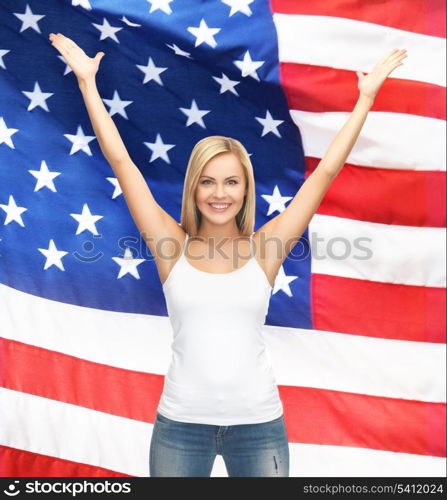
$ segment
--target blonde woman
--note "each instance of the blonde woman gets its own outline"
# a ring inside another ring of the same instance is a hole
[[[308,178],[285,210],[254,232],[255,188],[252,164],[244,146],[233,138],[216,135],[203,138],[193,148],[186,171],[180,225],[161,208],[152,195],[141,173],[129,156],[113,121],[105,109],[96,87],[95,78],[103,52],[90,59],[76,43],[63,35],[50,33],[49,37],[52,44],[62,55],[75,74],[94,130],[102,151],[117,177],[133,219],[155,259],[173,329],[172,358],[155,418],[149,453],[150,476],[209,477],[217,454],[221,454],[230,477],[277,477],[289,475],[289,449],[282,404],[264,342],[262,332],[275,277],[282,263],[302,235],[334,178],[342,167],[358,136],[376,95],[385,79],[406,57],[405,50],[392,50],[368,75],[358,72],[359,99],[350,117],[336,137],[316,169]]]

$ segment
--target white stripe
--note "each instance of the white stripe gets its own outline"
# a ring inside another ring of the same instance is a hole
[[[393,49],[407,49],[408,56],[403,60],[404,64],[393,71],[389,78],[406,79],[446,86],[446,53],[445,38],[416,33],[368,22],[331,16],[293,15],[275,13],[273,17],[278,36],[279,61],[339,68],[346,70],[368,72]]]
[[[3,388],[0,391],[1,420],[4,431],[1,444],[31,452],[101,467],[138,476],[148,476],[148,443],[150,442],[151,428],[149,424],[88,409],[74,405]]]
[[[312,272],[322,274],[387,283],[433,287],[446,287],[446,228],[404,226],[381,224],[319,214],[315,214],[309,225],[309,235],[312,252]]]
[[[364,448],[305,444],[294,444],[290,445],[290,463],[291,475],[298,477],[445,477],[446,458],[438,457],[383,451]]]
[[[393,112],[370,111],[364,123],[360,134],[345,162],[359,166],[394,169],[403,169],[419,171],[446,171],[446,121],[429,117]],[[331,143],[347,121],[352,112],[311,112],[290,110],[290,114],[294,122],[298,127],[302,138],[304,154],[308,157],[323,158]]]
[[[99,467],[139,477],[149,476],[149,451],[153,425],[111,415],[77,406],[2,388],[0,392],[1,419],[4,432],[1,438],[0,444],[27,451]],[[446,462],[443,458],[349,447],[302,444],[290,443],[290,476],[301,477],[311,476],[316,477],[349,476],[353,477],[390,476],[402,477],[421,476],[444,476]],[[222,457],[218,456],[210,476],[227,476]]]
[[[0,283],[0,336],[80,358],[90,361],[127,369],[158,374],[166,373],[170,355],[170,342],[172,338],[172,329],[168,317],[116,312],[89,308],[55,301],[25,293]]]
[[[266,326],[264,330],[267,347],[271,357],[278,384],[320,388],[364,394],[436,402],[445,401],[445,345],[428,343],[377,339],[348,334]],[[49,300],[27,294],[4,285],[0,285],[2,328],[2,337],[95,362],[147,373],[165,374],[171,358],[172,329],[168,318],[95,310]]]
[[[314,330],[306,330],[278,327],[268,327],[265,335],[268,345],[278,384],[283,385],[334,390],[360,394],[434,402],[446,402],[446,368],[445,364],[446,350],[445,344],[406,341],[365,337],[356,335]]]

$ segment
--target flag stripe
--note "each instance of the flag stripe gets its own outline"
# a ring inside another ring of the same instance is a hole
[[[309,387],[374,396],[432,402],[446,402],[446,344],[393,340],[338,333],[330,331],[298,329],[279,327],[272,327],[265,330],[265,336],[278,384],[285,386]]]
[[[446,283],[446,264],[445,260],[446,240],[446,228],[413,227],[381,224],[318,214],[314,214],[309,226],[309,231],[312,247],[312,272],[348,278],[362,279],[390,284],[404,284],[408,285],[445,288]],[[300,255],[301,247],[289,254],[294,258]]]
[[[317,210],[317,214],[334,216],[385,224],[426,227],[446,227],[446,176],[444,172],[383,169],[345,164],[343,168],[335,178]],[[306,178],[313,172],[320,162],[320,158],[306,157]]]
[[[318,444],[329,444],[341,446],[351,446],[444,457],[446,456],[445,431],[446,407],[445,403],[427,403],[418,401],[400,400],[321,390],[303,387],[280,387],[280,394],[285,406],[285,415],[289,440],[295,442]],[[287,419],[288,414],[294,415],[294,419]]]
[[[438,457],[434,457],[388,452],[358,448],[301,444],[291,444],[289,448],[291,477],[321,477],[323,469],[325,477],[445,477],[445,460]],[[0,445],[0,465],[3,459],[3,477],[130,477],[127,474],[58,458],[39,454]],[[222,456],[217,454],[212,471],[211,477],[223,477],[227,476]]]
[[[311,277],[313,293],[312,298],[314,325],[316,329],[364,335],[374,337],[421,342],[446,343],[446,289],[442,288],[385,283],[320,274],[314,272]]]
[[[358,78],[355,72],[338,68],[314,66],[309,64],[304,64],[281,62],[280,67],[281,79],[286,92],[289,108],[309,112],[345,111],[353,109],[358,95]],[[441,120],[446,120],[446,91],[445,87],[433,84],[405,79],[390,78],[385,81],[376,97],[370,111],[381,111],[403,113],[429,117]],[[332,91],[327,92],[328,86]]]
[[[375,2],[352,2],[317,0],[310,2],[303,0],[270,0],[273,12],[287,14],[313,15],[342,17],[370,23],[385,24],[392,28],[441,37],[446,37],[446,25],[445,21],[446,11],[446,5],[444,0],[411,0],[411,15],[403,16],[402,12],[408,11],[409,5],[408,0],[394,0],[390,2],[381,2],[380,7]]]
[[[149,445],[151,436],[152,425],[135,420],[121,417],[83,407],[25,393],[0,388],[0,405],[4,427],[8,431],[1,441],[3,445],[47,456],[51,456],[71,461],[95,466],[135,476],[148,476]]]
[[[446,152],[444,146],[444,139],[446,135],[446,122],[442,120],[403,113],[393,113],[374,111],[370,111],[362,128],[362,132],[348,156],[345,162],[361,166],[394,169],[433,171],[446,171]],[[290,113],[293,120],[299,128],[303,143],[304,152],[307,157],[322,158],[336,135],[348,120],[350,112],[322,112],[318,113],[295,110],[291,109]],[[390,129],[400,132],[395,134],[390,133]],[[419,140],[422,135],[424,140]]]
[[[15,448],[0,445],[0,476],[5,477],[134,477],[127,474],[113,471],[103,468],[75,462],[56,457],[52,457]]]
[[[148,448],[153,426],[122,418],[6,389],[0,389],[1,407],[6,419],[17,422],[12,426],[7,438],[6,446],[52,457],[62,457],[66,460],[83,463],[121,473],[141,477],[148,475]],[[430,456],[391,452],[346,446],[300,444],[290,443],[290,476],[337,476],[341,477],[408,476],[436,476],[445,474],[446,458]],[[211,475],[216,475],[216,470],[223,465],[218,455]]]
[[[445,374],[445,344],[412,342],[376,338],[360,335],[308,330],[266,325],[263,330],[265,341],[273,363],[277,381],[281,385],[309,386],[318,388],[396,398],[413,399],[445,403],[445,377],[439,375]],[[33,328],[27,328],[27,322],[11,324],[9,316],[5,317],[5,328],[11,341],[30,345],[99,364],[128,370],[134,373],[165,374],[171,357],[172,328],[168,318],[93,310],[39,298],[1,285],[2,301],[14,319],[20,310],[27,310],[27,316],[33,318]],[[349,305],[343,304],[337,309],[345,310]],[[53,317],[53,322],[48,324],[47,315]],[[66,324],[64,328],[59,327],[64,320]],[[408,325],[402,324],[403,330]]]
[[[95,362],[127,369],[160,374],[165,373],[171,354],[169,342],[172,338],[172,327],[168,317],[100,310],[51,300],[22,292],[6,285],[0,284],[0,300],[7,313],[2,319],[4,328],[1,335],[4,337]]]
[[[163,386],[163,376],[149,373],[143,373],[92,362],[18,342],[3,340],[2,345],[6,362],[3,371],[5,388],[59,401],[110,414],[143,422],[153,422]],[[70,379],[70,386],[65,382]],[[52,376],[55,372],[58,376]]]
[[[445,404],[368,396],[309,388],[289,386],[278,386],[283,405],[289,441],[362,447],[445,457],[445,440],[442,435],[443,423],[445,419]],[[4,373],[4,386],[9,389],[71,404],[143,422],[153,422],[156,407],[162,391],[163,377],[154,375],[129,372],[109,366],[99,365],[60,354],[13,342],[4,342],[6,361]],[[349,421],[340,417],[339,408],[342,408],[352,416]],[[427,436],[425,423],[430,418],[430,432]],[[353,436],[349,429],[353,424],[358,432]],[[393,414],[393,419],[385,419],[388,414]],[[58,372],[58,377],[51,378],[51,374]],[[411,440],[403,438],[407,435],[413,436]],[[71,385],[67,387],[66,380],[71,380]],[[315,428],[315,422],[319,422],[319,427]]]
[[[397,67],[389,77],[423,82],[446,87],[446,50],[445,39],[433,36],[405,31],[400,31],[386,26],[339,17],[311,15],[288,15],[273,13],[273,19],[277,30],[279,61],[325,67],[340,68],[344,70],[370,72],[376,64],[389,54],[392,48],[406,49],[411,56],[411,63]]]

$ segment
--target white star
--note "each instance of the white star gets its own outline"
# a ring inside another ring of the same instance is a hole
[[[159,133],[157,133],[156,140],[154,143],[144,142],[144,143],[152,152],[151,158],[148,162],[153,162],[156,158],[161,158],[169,164],[171,163],[166,152],[176,146],[171,144],[164,144]]]
[[[256,72],[257,69],[264,64],[264,61],[252,61],[251,57],[248,50],[247,50],[244,56],[243,60],[237,60],[233,62],[241,71],[242,77],[250,76],[259,81],[259,78]]]
[[[45,101],[55,93],[46,93],[42,92],[39,85],[37,81],[36,81],[34,86],[34,90],[32,92],[26,91],[22,91],[23,94],[30,99],[30,102],[27,111],[31,110],[38,106],[42,107],[45,111],[49,111],[48,107]]]
[[[126,112],[124,108],[134,102],[132,101],[122,101],[119,96],[119,95],[116,89],[114,92],[113,99],[102,99],[109,107],[110,105],[109,115],[112,116],[116,113],[118,113],[126,119],[128,119]]]
[[[140,278],[137,268],[138,264],[139,265],[146,260],[144,259],[134,259],[131,251],[129,247],[126,247],[124,258],[112,257],[113,260],[120,266],[120,270],[117,279],[119,279],[123,276],[129,273],[137,279],[141,279]]]
[[[43,187],[47,187],[54,192],[56,192],[55,185],[54,187],[53,179],[61,174],[61,172],[49,171],[45,161],[43,159],[41,162],[41,166],[39,171],[35,170],[28,170],[37,180],[34,191],[35,192],[39,190]]]
[[[10,148],[15,149],[14,145],[10,137],[20,129],[16,129],[10,128],[8,129],[4,120],[3,117],[0,117],[0,144],[4,143],[10,147]]]
[[[140,27],[143,25],[135,23],[134,23],[130,21],[124,16],[122,16],[121,20],[127,24],[128,26],[135,27]]]
[[[247,6],[252,3],[253,3],[254,0],[221,0],[222,2],[223,3],[231,7],[231,10],[229,16],[230,17],[239,11],[248,16],[252,16],[252,12],[251,9]]]
[[[89,208],[87,203],[84,203],[83,205],[82,214],[76,214],[72,213],[70,214],[79,224],[77,230],[75,234],[77,235],[85,230],[89,230],[93,235],[98,235],[95,224],[97,220],[103,218],[103,216],[97,215],[92,215]]]
[[[6,67],[4,63],[3,58],[6,54],[10,52],[10,50],[0,49],[0,67],[6,69]]]
[[[231,80],[222,72],[222,78],[216,77],[213,76],[213,79],[220,84],[220,94],[224,93],[227,91],[229,91],[238,96],[239,96],[238,92],[233,88],[240,83],[239,81],[235,81]]]
[[[117,178],[115,177],[108,177],[106,178],[114,187],[115,188],[113,193],[112,198],[113,199],[122,194],[122,191]]]
[[[24,207],[18,207],[12,195],[10,195],[9,198],[8,205],[0,204],[0,208],[1,208],[5,211],[7,215],[3,225],[6,225],[13,221],[15,221],[23,227],[25,226],[22,220],[21,215],[23,212],[29,210]]]
[[[219,28],[209,28],[206,23],[202,17],[199,27],[189,27],[186,29],[196,37],[195,47],[199,46],[200,44],[205,42],[213,48],[215,48],[217,44],[213,36],[222,30]]]
[[[267,216],[271,214],[276,211],[280,212],[280,213],[284,211],[286,207],[285,208],[285,203],[294,197],[289,197],[281,196],[279,189],[276,184],[272,195],[261,195],[269,204],[269,208]]]
[[[281,136],[277,128],[280,124],[284,122],[283,120],[274,120],[269,111],[267,110],[265,118],[257,117],[255,117],[256,120],[263,125],[262,137],[268,133],[272,132],[273,133],[280,138]]]
[[[89,0],[72,0],[72,5],[73,7],[80,6],[87,10],[91,10],[92,8],[89,2]]]
[[[292,275],[287,275],[285,274],[283,266],[281,266],[279,271],[275,279],[274,286],[272,291],[272,295],[273,295],[280,290],[284,291],[289,297],[292,297],[292,293],[289,284],[291,282],[298,278],[298,276]]]
[[[151,13],[159,9],[166,13],[167,14],[171,14],[172,10],[169,5],[173,0],[147,0],[151,5],[151,7],[149,13]]]
[[[179,108],[188,118],[187,122],[185,126],[187,127],[194,123],[196,123],[203,128],[207,128],[206,127],[202,119],[202,117],[210,112],[210,110],[199,110],[194,99],[193,98],[191,108]]]
[[[49,243],[49,248],[47,249],[38,248],[39,251],[46,257],[46,261],[44,266],[44,270],[48,269],[50,266],[54,265],[65,272],[61,259],[69,252],[63,251],[59,251],[56,247],[52,238]]]
[[[189,52],[184,51],[177,46],[178,45],[172,44],[173,45],[166,44],[167,46],[173,50],[176,55],[178,55],[183,56],[188,58],[193,59]]]
[[[123,29],[122,27],[114,27],[110,25],[106,19],[107,18],[103,18],[103,24],[101,25],[93,23],[92,23],[101,33],[100,40],[103,40],[109,37],[113,40],[119,43],[119,41],[115,35],[115,32],[119,31]]]
[[[80,150],[84,151],[84,152],[90,156],[92,155],[90,148],[87,143],[97,138],[94,136],[85,136],[81,125],[78,125],[78,127],[76,135],[68,134],[64,134],[65,137],[72,142],[72,147],[70,152],[70,156],[71,155]]]
[[[145,75],[143,82],[144,84],[154,79],[159,85],[164,86],[159,76],[163,72],[169,68],[156,67],[151,57],[149,57],[148,62],[146,66],[140,65],[136,65]]]
[[[17,13],[12,13],[22,21],[21,32],[29,28],[33,29],[39,33],[41,33],[40,29],[37,23],[41,19],[46,15],[34,15],[31,10],[27,3],[25,13],[21,14]]]
[[[66,66],[63,77],[64,76],[72,71],[70,67],[66,62],[63,56],[61,55],[57,55],[57,56],[62,62],[66,64]]]

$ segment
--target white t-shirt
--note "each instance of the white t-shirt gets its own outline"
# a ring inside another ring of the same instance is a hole
[[[163,286],[169,317],[173,329],[172,356],[169,368],[165,378],[163,391],[157,410],[167,418],[183,422],[217,425],[229,425],[259,423],[270,421],[282,415],[284,410],[263,335],[263,327],[267,313],[272,289],[265,273],[255,258],[251,239],[251,258],[238,269],[228,273],[211,273],[199,270],[186,259],[185,252],[188,239],[186,234],[183,250]]]

